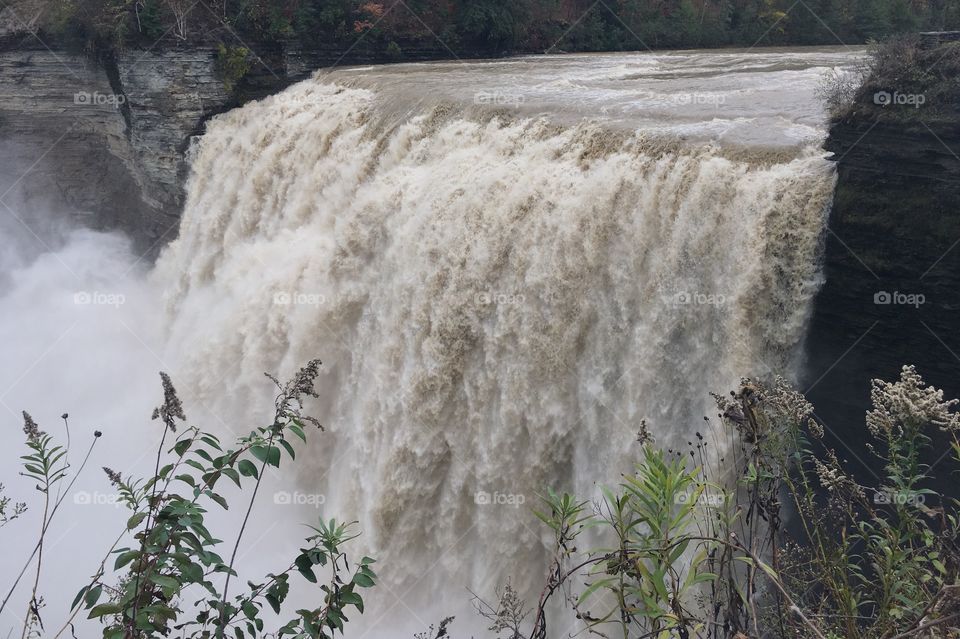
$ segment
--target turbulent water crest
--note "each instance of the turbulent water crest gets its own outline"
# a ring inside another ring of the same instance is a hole
[[[374,91],[319,78],[215,119],[196,148],[180,236],[164,253],[154,274],[167,290],[169,341],[182,349],[184,385],[204,397],[227,396],[223,414],[249,415],[247,398],[262,394],[262,371],[289,372],[312,356],[325,361],[318,415],[328,428],[300,464],[302,491],[325,495],[324,513],[360,522],[369,551],[380,559],[387,592],[413,607],[416,591],[429,602],[466,601],[465,586],[488,593],[508,576],[525,591],[543,578],[543,534],[528,510],[546,485],[592,493],[594,481],[613,482],[632,465],[640,419],[646,419],[659,444],[682,446],[712,410],[709,392],[733,388],[741,376],[796,371],[812,298],[819,285],[819,250],[835,175],[815,146],[798,148],[780,162],[729,156],[712,144],[662,146],[638,134],[612,134],[599,122],[559,124],[534,116],[465,117],[436,108],[412,108],[392,126],[384,126],[382,98]]]

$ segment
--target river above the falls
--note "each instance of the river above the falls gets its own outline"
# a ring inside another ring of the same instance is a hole
[[[771,48],[530,56],[502,60],[424,63],[358,67],[317,72],[316,77],[353,86],[375,88],[383,109],[396,118],[408,112],[415,104],[420,108],[446,103],[464,111],[503,110],[531,117],[546,116],[565,125],[585,119],[632,131],[639,129],[667,139],[714,140],[728,144],[785,147],[814,143],[823,139],[825,112],[816,90],[826,72],[852,71],[865,55],[864,47],[837,47]]]

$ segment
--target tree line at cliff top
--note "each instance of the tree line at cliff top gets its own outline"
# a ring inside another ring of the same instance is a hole
[[[955,0],[685,0],[421,0],[369,2],[357,0],[179,0],[46,0],[40,24],[47,33],[88,49],[108,50],[129,46],[149,46],[160,40],[171,42],[229,41],[238,37],[259,42],[296,40],[303,44],[350,47],[362,36],[363,47],[402,60],[405,47],[435,47],[462,56],[530,52],[642,50],[652,48],[861,43],[899,33],[960,28],[960,4]]]

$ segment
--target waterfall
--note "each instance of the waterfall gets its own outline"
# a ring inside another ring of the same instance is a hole
[[[593,495],[595,482],[615,483],[637,457],[636,435],[644,419],[660,446],[681,447],[698,430],[719,450],[727,438],[702,419],[715,413],[709,393],[730,391],[744,375],[796,374],[812,299],[820,284],[819,255],[835,174],[815,142],[773,152],[695,142],[674,142],[585,119],[567,122],[499,109],[456,110],[440,102],[387,103],[373,87],[319,77],[214,119],[195,147],[180,235],[162,254],[153,277],[165,288],[169,341],[185,364],[178,383],[221,407],[224,422],[260,415],[252,398],[267,397],[262,371],[290,372],[313,356],[324,360],[319,402],[311,408],[327,427],[298,458],[296,479],[303,492],[324,495],[323,514],[361,523],[365,551],[378,558],[387,610],[397,597],[409,605],[468,601],[465,587],[488,594],[509,576],[522,593],[540,592],[549,540],[530,511],[547,485]]]

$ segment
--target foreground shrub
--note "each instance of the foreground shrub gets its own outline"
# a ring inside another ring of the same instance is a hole
[[[913,367],[904,367],[897,382],[874,381],[863,435],[882,470],[875,482],[862,483],[845,469],[808,401],[782,381],[744,380],[738,392],[716,397],[719,423],[696,433],[683,451],[657,449],[644,423],[639,430],[640,463],[617,487],[603,487],[596,503],[547,489],[538,516],[552,532],[554,551],[541,596],[528,607],[508,581],[492,603],[475,596],[475,609],[490,622],[489,633],[503,639],[546,639],[565,629],[601,637],[751,639],[763,637],[837,639],[896,639],[960,637],[960,500],[934,489],[933,474],[956,472],[960,457],[960,402],[927,385]],[[152,476],[138,481],[104,469],[132,516],[74,600],[71,617],[54,633],[40,624],[43,599],[39,589],[45,539],[59,507],[77,477],[69,474],[68,452],[24,413],[28,453],[23,458],[23,469],[43,495],[42,525],[36,546],[0,606],[5,608],[18,583],[29,573],[32,584],[22,636],[64,636],[79,612],[103,622],[105,638],[264,636],[263,605],[281,614],[294,573],[321,588],[320,602],[281,625],[272,636],[332,637],[343,630],[353,609],[363,613],[362,590],[374,586],[373,559],[349,561],[344,547],[355,535],[347,524],[320,521],[288,566],[230,595],[236,555],[266,467],[279,467],[284,453],[294,458],[293,438],[306,439],[306,424],[320,425],[302,412],[303,398],[313,396],[319,362],[312,362],[285,385],[278,382],[273,421],[226,447],[215,436],[185,425],[183,410],[170,379],[163,374],[164,402],[153,415],[164,426]],[[205,526],[206,507],[228,507],[215,486],[225,477],[251,494],[227,561],[217,552],[222,544]],[[0,495],[0,526],[17,518],[27,507]],[[452,617],[418,635],[422,639],[451,638]],[[186,604],[182,600],[187,587],[197,584],[205,595]],[[78,471],[82,471],[100,434],[96,433]]]
[[[559,597],[573,617],[551,621],[562,630],[575,621],[583,632],[605,637],[802,638],[904,639],[908,637],[956,637],[960,631],[960,534],[957,498],[930,489],[933,468],[943,473],[960,461],[958,400],[944,401],[942,392],[926,385],[913,367],[905,367],[898,382],[875,381],[864,434],[885,472],[871,485],[861,484],[844,469],[836,453],[823,444],[825,432],[805,398],[780,381],[772,385],[747,380],[731,397],[716,397],[720,419],[733,444],[721,444],[698,432],[685,451],[656,450],[645,428],[641,432],[642,452],[637,471],[615,488],[603,488],[597,504],[547,490],[539,516],[555,534],[555,552],[543,593],[520,633],[516,614],[511,625],[500,623],[505,610],[523,610],[523,605],[481,602],[476,609],[509,638],[558,636],[548,629],[548,601]],[[927,465],[934,439],[949,442],[949,449],[932,465]],[[600,537],[602,546],[590,545],[591,535]]]
[[[323,591],[316,608],[296,610],[296,615],[271,635],[328,638],[343,630],[350,607],[363,612],[362,590],[373,586],[376,578],[370,557],[350,562],[343,547],[356,536],[349,524],[321,520],[287,567],[256,582],[249,581],[239,595],[231,595],[231,578],[237,576],[233,564],[267,465],[279,468],[284,453],[294,460],[293,437],[306,441],[306,423],[321,428],[314,418],[302,413],[304,397],[315,397],[314,384],[321,362],[313,360],[285,385],[272,378],[278,390],[272,424],[255,429],[228,448],[214,435],[185,425],[186,417],[170,378],[161,373],[165,401],[152,415],[164,426],[152,476],[142,479],[124,477],[107,467],[103,470],[132,515],[98,565],[89,583],[80,589],[71,606],[72,614],[54,635],[49,624],[42,636],[59,637],[72,631],[71,624],[82,609],[89,618],[102,621],[106,639],[161,637],[257,637],[265,634],[261,612],[265,604],[280,615],[294,572]],[[37,545],[0,607],[5,607],[21,578],[33,567],[33,583],[22,636],[41,636],[40,611],[44,602],[38,591],[44,544],[55,514],[76,478],[76,473],[62,492],[58,485],[68,479],[67,451],[24,413],[24,429],[30,454],[23,457],[25,474],[36,481],[44,500],[42,526]],[[217,552],[222,543],[205,525],[207,507],[228,508],[227,500],[215,490],[224,479],[251,491],[243,522],[238,531],[225,531],[235,538],[228,561]],[[186,589],[196,584],[207,594],[191,603],[187,617],[182,597]],[[4,500],[1,512],[5,521],[23,509]],[[90,458],[92,443],[78,473]],[[177,438],[168,448],[167,438]]]

